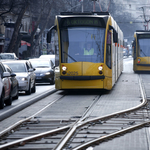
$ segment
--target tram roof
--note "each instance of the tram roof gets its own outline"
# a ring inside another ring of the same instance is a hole
[[[108,12],[61,12],[60,15],[110,15],[110,13]]]

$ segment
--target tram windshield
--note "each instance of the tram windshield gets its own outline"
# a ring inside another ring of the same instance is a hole
[[[143,38],[145,39],[140,39],[138,40],[139,50],[139,56],[142,57],[150,57],[150,38]]]
[[[62,63],[83,62],[87,62],[102,63],[104,62],[104,48],[105,32],[105,28],[93,27],[87,27],[83,26],[85,27],[70,27],[62,29],[61,30],[61,39],[62,57]]]

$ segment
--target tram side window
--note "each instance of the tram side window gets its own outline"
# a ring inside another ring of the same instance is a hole
[[[111,70],[111,32],[108,31],[107,35],[107,39],[106,52],[106,64]]]

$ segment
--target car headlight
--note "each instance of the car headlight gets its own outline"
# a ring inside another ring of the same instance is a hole
[[[23,77],[25,78],[21,78],[22,81],[27,81],[27,78]]]
[[[48,73],[45,73],[45,75],[50,75],[50,72],[46,72]]]

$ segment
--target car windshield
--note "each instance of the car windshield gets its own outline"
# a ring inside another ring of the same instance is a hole
[[[0,54],[0,59],[14,59],[14,55],[8,54]]]
[[[34,61],[30,60],[30,62],[31,62],[33,67],[36,68],[49,68],[50,66],[50,61],[40,60],[32,60]]]
[[[9,64],[5,63],[6,64],[11,68],[14,73],[27,72],[26,70],[25,65],[24,63],[7,63]]]

